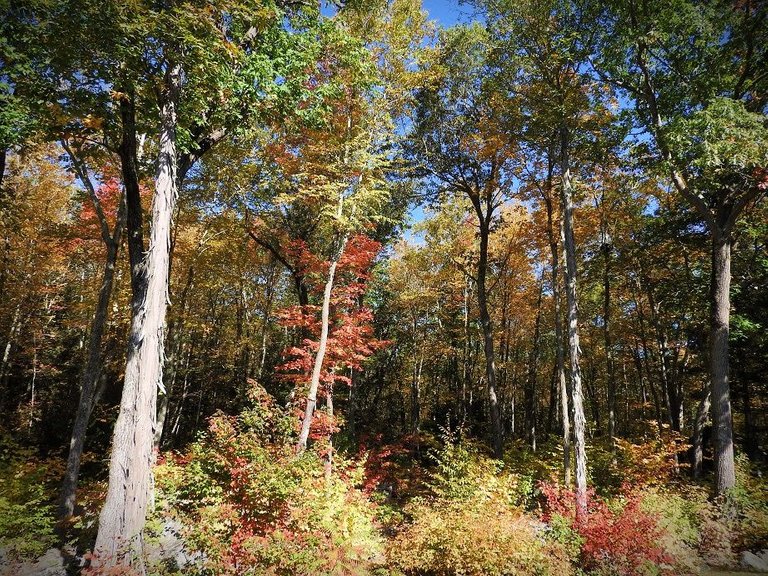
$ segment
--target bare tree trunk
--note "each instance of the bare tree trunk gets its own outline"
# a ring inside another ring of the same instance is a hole
[[[603,325],[604,343],[606,354],[606,363],[608,386],[608,431],[612,448],[615,448],[616,424],[616,380],[611,329],[611,297],[610,272],[611,256],[612,248],[605,233],[602,249],[604,257],[603,300]]]
[[[326,392],[326,408],[331,428],[329,431],[327,441],[327,451],[324,464],[324,476],[327,483],[331,479],[333,466],[333,435],[332,431],[334,416],[333,393],[333,384],[331,381]]]
[[[557,218],[557,231],[555,227],[555,220],[553,194],[554,151],[550,148],[548,159],[547,187],[544,195],[544,200],[547,212],[547,230],[550,244],[551,258],[551,280],[553,297],[556,349],[556,375],[562,422],[564,481],[566,486],[571,486],[571,430],[568,387],[565,370],[565,359],[563,326],[561,305],[562,297],[560,283],[560,254],[561,246],[564,242],[564,234],[562,218]]]
[[[176,141],[177,103],[181,79],[181,65],[168,63],[160,119],[160,136],[158,165],[156,174],[149,248],[145,259],[146,289],[134,296],[140,297],[133,315],[120,411],[114,429],[107,496],[100,515],[92,567],[98,570],[112,567],[131,568],[141,575],[145,574],[143,554],[143,531],[152,490],[153,437],[155,423],[157,389],[162,387],[165,318],[168,298],[168,281],[171,223],[177,192],[177,156]]]
[[[336,269],[345,247],[347,239],[345,235],[329,267],[328,276],[325,286],[321,314],[321,333],[310,382],[302,425],[296,450],[300,453],[306,449],[313,416],[317,401],[317,397],[324,358],[326,351],[329,328],[330,302]],[[341,213],[341,204],[344,198],[340,198],[339,207],[339,213]]]
[[[587,511],[587,466],[585,437],[586,421],[584,413],[580,363],[580,351],[578,321],[577,276],[576,250],[573,226],[573,205],[571,177],[569,163],[569,138],[568,131],[564,126],[561,130],[561,167],[562,175],[561,198],[563,206],[563,218],[565,238],[566,266],[565,272],[568,315],[568,328],[571,368],[570,372],[572,400],[574,415],[574,428],[576,455],[576,480],[577,518],[582,521]]]
[[[712,254],[711,290],[710,361],[711,387],[715,446],[716,490],[718,495],[735,486],[735,475],[729,376],[729,336],[731,261],[731,236],[717,231],[713,233]]]
[[[9,331],[5,347],[4,346],[2,359],[0,359],[0,385],[1,383],[4,389],[9,371],[11,351],[15,337],[20,327],[20,304],[17,304]]]
[[[419,431],[421,422],[421,383],[424,358],[424,352],[422,350],[418,359],[414,358],[414,365],[411,389],[411,431],[416,434]],[[414,322],[414,333],[415,335],[416,322]]]
[[[532,347],[528,363],[528,376],[525,391],[525,424],[532,450],[536,452],[536,393],[541,327],[543,288],[543,272],[539,287],[539,292],[537,302],[537,310]]]

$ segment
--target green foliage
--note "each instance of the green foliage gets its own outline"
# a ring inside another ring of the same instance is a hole
[[[56,540],[54,529],[55,522],[54,511],[50,498],[52,480],[61,468],[57,466],[51,466],[49,462],[41,462],[30,450],[24,450],[3,438],[0,442],[0,545],[16,558],[34,558],[42,554],[54,544]]]
[[[334,464],[337,472],[327,478],[322,457],[311,451],[298,456],[293,451],[294,437],[291,417],[261,389],[254,386],[250,395],[253,405],[236,418],[218,414],[211,419],[208,433],[192,446],[186,455],[167,459],[157,470],[157,486],[182,513],[180,519],[186,526],[186,540],[192,547],[205,552],[205,569],[217,574],[368,574],[383,557],[382,539],[375,522],[375,508],[358,486],[362,484],[362,466],[337,458]]]
[[[687,117],[680,117],[669,127],[668,138],[675,160],[681,165],[687,166],[698,178],[695,186],[705,190],[720,186],[735,185],[734,176],[739,182],[746,181],[747,185],[756,186],[756,170],[764,168],[768,162],[768,129],[765,124],[765,116],[748,111],[742,101],[719,97],[708,102],[706,106]]]
[[[733,520],[735,536],[735,546],[741,549],[762,549],[768,547],[768,487],[762,476],[763,471],[754,466],[745,455],[739,454],[736,458],[736,467],[737,485],[726,496],[725,510],[736,516]]]
[[[430,498],[417,498],[405,509],[409,519],[391,543],[389,554],[391,564],[407,574],[462,575],[495,574],[499,575],[568,574],[571,570],[566,547],[548,536],[541,525],[532,517],[526,515],[517,504],[527,492],[529,484],[504,471],[502,463],[484,456],[470,443],[458,441],[451,433],[443,434],[444,447],[432,453],[436,466],[429,483],[433,494]]]

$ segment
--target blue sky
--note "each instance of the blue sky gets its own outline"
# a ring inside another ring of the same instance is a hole
[[[467,22],[471,20],[473,8],[464,2],[461,3],[457,0],[423,0],[423,7],[429,12],[430,17],[445,27],[461,22]]]

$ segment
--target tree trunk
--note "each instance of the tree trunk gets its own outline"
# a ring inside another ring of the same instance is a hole
[[[345,247],[348,236],[344,236],[341,245],[330,264],[327,280],[325,286],[321,314],[321,333],[310,382],[302,425],[296,451],[300,453],[306,449],[313,416],[317,401],[317,397],[324,358],[326,351],[329,328],[330,302],[336,269]],[[340,207],[343,200],[340,200]]]
[[[478,263],[477,285],[480,319],[483,333],[486,370],[486,383],[489,400],[489,406],[492,431],[493,448],[495,457],[500,459],[503,455],[503,436],[500,411],[496,390],[496,373],[492,322],[488,308],[486,280],[488,261],[488,246],[490,231],[490,209],[484,218],[479,213],[480,223],[480,251]]]
[[[169,371],[166,377],[165,392],[158,397],[158,403],[156,425],[153,442],[154,450],[159,451],[161,444],[166,422],[171,395],[174,387],[183,346],[183,335],[185,320],[188,294],[194,282],[194,266],[189,266],[187,273],[187,278],[179,300],[179,312],[177,320],[169,322],[167,338],[170,342],[170,357],[165,360]]]
[[[138,148],[136,140],[135,107],[133,96],[123,95],[120,99],[120,112],[122,124],[122,138],[118,151],[121,161],[121,170],[123,182],[125,189],[127,212],[127,240],[131,272],[131,278],[133,314],[137,312],[136,308],[140,303],[140,299],[136,296],[145,290],[144,263],[143,213],[141,204],[140,189],[137,165],[138,161]]]
[[[587,468],[585,437],[586,422],[584,413],[580,363],[580,352],[578,320],[576,249],[573,226],[573,200],[568,148],[569,144],[568,129],[561,128],[561,167],[562,175],[561,198],[563,206],[563,217],[565,240],[566,266],[565,270],[568,317],[568,337],[571,366],[570,367],[572,402],[574,414],[574,430],[576,454],[576,480],[577,518],[582,521],[587,511]]]
[[[95,314],[91,323],[86,364],[81,377],[81,392],[72,433],[66,469],[60,495],[59,510],[59,517],[63,519],[73,516],[79,472],[88,423],[95,404],[95,392],[102,368],[102,341],[109,314],[109,305],[113,288],[115,271],[119,242],[119,230],[122,224],[118,224],[113,241],[107,245],[107,256]]]
[[[168,298],[168,281],[171,223],[177,194],[176,159],[176,144],[177,102],[181,79],[181,65],[168,63],[160,119],[159,154],[152,211],[152,222],[149,247],[145,260],[146,290],[140,290],[133,314],[121,404],[114,431],[107,497],[100,516],[92,566],[97,569],[114,567],[131,568],[140,574],[145,574],[143,555],[143,531],[152,490],[153,437],[155,422],[157,389],[162,386],[165,318]]]
[[[615,446],[614,439],[616,435],[616,387],[615,366],[613,352],[613,344],[611,330],[611,307],[610,280],[611,246],[609,242],[604,241],[602,248],[604,257],[603,300],[603,325],[604,343],[606,355],[606,365],[608,385],[608,431],[612,450]]]
[[[529,441],[534,452],[536,451],[536,394],[538,365],[541,329],[541,319],[543,291],[543,276],[542,274],[537,302],[537,313],[535,321],[534,333],[532,347],[528,363],[528,376],[525,391],[525,411],[526,431],[529,437]]]
[[[710,366],[713,422],[714,426],[714,433],[716,480],[716,493],[722,494],[735,485],[735,475],[729,376],[729,333],[730,299],[729,295],[731,275],[730,265],[731,253],[731,236],[717,231],[713,235],[712,251],[710,341]]]
[[[411,432],[416,433],[419,431],[421,422],[421,383],[424,358],[424,352],[422,350],[418,359],[414,357],[414,365],[411,389]],[[415,335],[416,324],[414,321],[414,333]]]
[[[694,431],[692,445],[692,461],[691,465],[693,478],[697,479],[701,477],[703,465],[703,432],[706,425],[708,415],[710,410],[711,398],[711,390],[708,386],[699,405],[694,425]]]

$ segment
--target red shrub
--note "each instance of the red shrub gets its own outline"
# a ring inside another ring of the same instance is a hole
[[[582,540],[581,549],[581,563],[583,568],[589,570],[607,568],[619,576],[638,576],[649,573],[649,567],[654,566],[663,574],[675,574],[672,557],[666,552],[661,544],[663,533],[655,516],[641,510],[641,496],[626,489],[617,506],[610,506],[607,501],[590,492],[589,496],[588,513],[583,521],[576,523],[575,506],[575,492],[551,484],[541,483],[540,488],[546,500],[544,520],[548,522],[555,513],[569,520],[572,528]]]

